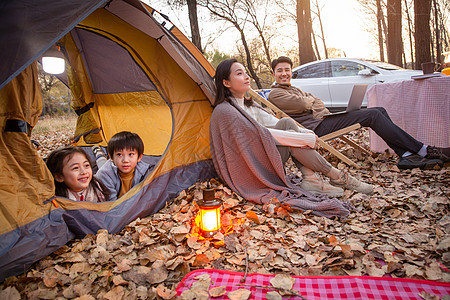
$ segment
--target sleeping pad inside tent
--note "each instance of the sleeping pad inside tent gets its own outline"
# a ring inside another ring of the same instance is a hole
[[[209,127],[214,89],[212,78],[214,70],[202,55],[176,27],[157,12],[141,2],[129,0],[97,1],[46,1],[37,3],[33,1],[13,1],[0,6],[0,22],[3,27],[0,50],[6,62],[0,73],[0,123],[1,127],[0,156],[2,172],[0,172],[0,281],[24,271],[33,263],[57,249],[73,238],[106,229],[113,234],[135,219],[155,213],[180,192],[197,181],[215,177],[209,146]],[[72,105],[78,116],[74,137],[75,145],[89,147],[96,145],[106,146],[112,135],[124,130],[138,133],[143,140],[145,160],[156,166],[143,181],[117,200],[100,203],[77,202],[61,197],[55,197],[53,179],[44,162],[30,141],[30,134],[42,111],[42,97],[37,76],[37,62],[47,49],[56,45],[63,52],[67,69],[60,77],[70,89],[73,97]]]

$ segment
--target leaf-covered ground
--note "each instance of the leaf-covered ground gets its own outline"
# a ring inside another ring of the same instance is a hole
[[[193,221],[198,209],[194,200],[202,197],[202,188],[206,187],[206,182],[199,182],[181,193],[163,209],[154,215],[133,221],[116,235],[101,229],[96,235],[88,235],[81,240],[74,240],[49,256],[39,261],[29,270],[20,276],[7,278],[0,288],[0,299],[156,299],[171,299],[175,297],[174,290],[185,274],[197,268],[210,268],[248,272],[295,275],[362,275],[425,279],[437,281],[450,281],[450,218],[448,214],[450,200],[450,168],[425,171],[418,170],[398,171],[395,157],[385,154],[376,154],[368,158],[338,141],[335,145],[360,164],[361,170],[348,169],[357,177],[376,186],[375,193],[369,196],[347,190],[341,200],[349,200],[355,208],[346,219],[329,219],[315,216],[309,211],[293,211],[274,200],[267,205],[258,205],[241,198],[216,178],[209,182],[216,190],[216,196],[223,200],[222,215],[223,231],[210,241],[199,237]],[[49,134],[40,133],[33,136],[41,145],[40,154],[45,156],[52,150],[68,142],[72,133],[66,129]],[[352,134],[352,138],[368,148],[368,131],[361,130]],[[348,168],[330,155],[323,153],[338,168]],[[296,175],[295,167],[291,163],[288,168],[289,175]]]

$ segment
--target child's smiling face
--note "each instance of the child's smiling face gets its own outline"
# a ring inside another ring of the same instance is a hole
[[[70,190],[75,192],[79,192],[87,188],[89,184],[92,179],[92,169],[89,161],[86,156],[81,153],[77,152],[71,156],[67,156],[64,160],[63,164],[62,175],[56,175],[55,178],[58,182],[64,182]]]

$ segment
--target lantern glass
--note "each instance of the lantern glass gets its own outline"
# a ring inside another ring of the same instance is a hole
[[[43,69],[46,73],[53,74],[60,74],[64,72],[65,68],[65,61],[63,58],[53,57],[42,57],[42,65]]]
[[[200,212],[199,210],[201,220],[200,221],[200,229],[203,231],[211,232],[219,230],[221,226],[220,221],[220,207],[215,207],[217,208],[200,208]]]
[[[53,45],[48,49],[46,50],[42,56],[42,65],[43,69],[46,73],[53,74],[60,74],[64,72],[65,70],[65,57],[62,51],[61,52],[61,47],[60,43],[56,43],[58,44]]]

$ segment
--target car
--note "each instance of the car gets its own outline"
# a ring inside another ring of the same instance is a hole
[[[368,84],[368,89],[376,84],[381,84],[385,82],[408,80],[415,75],[422,75],[423,71],[409,70],[384,62],[369,60],[346,58],[332,58],[311,62],[297,67],[292,70],[292,74],[291,85],[310,93],[322,100],[327,108],[331,111],[345,110],[353,88],[354,84]],[[367,100],[365,96],[362,107],[367,107]]]
[[[447,52],[442,53],[443,56],[444,54],[444,65],[443,63],[442,68],[441,72],[446,75],[449,76],[450,74],[450,51]]]

